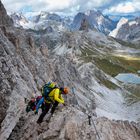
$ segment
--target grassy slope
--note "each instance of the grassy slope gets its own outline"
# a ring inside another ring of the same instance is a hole
[[[81,49],[82,55],[80,57],[81,60],[84,60],[85,63],[90,62],[94,63],[97,67],[109,75],[112,75],[110,76],[114,77],[120,73],[137,73],[138,70],[140,70],[140,58],[138,57],[130,57],[120,56],[109,54],[104,55],[100,53],[93,49],[93,50],[86,48],[85,49]],[[111,89],[116,89],[117,87],[116,85],[108,80],[104,79],[102,79],[99,77],[98,77],[105,86]]]

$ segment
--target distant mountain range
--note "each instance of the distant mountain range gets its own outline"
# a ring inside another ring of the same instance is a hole
[[[126,18],[130,20],[132,20],[136,18],[136,16],[132,15],[108,15],[108,17],[112,20],[117,22],[122,18]]]
[[[15,26],[20,27],[22,27],[26,29],[32,29],[36,30],[45,29],[49,27],[50,29],[50,27],[55,31],[70,30],[74,31],[76,30],[80,30],[81,25],[84,19],[88,25],[87,28],[90,29],[97,29],[97,30],[106,34],[107,34],[116,27],[116,22],[112,21],[109,17],[105,16],[99,11],[94,10],[90,10],[84,13],[78,13],[73,19],[70,17],[62,17],[54,13],[42,12],[39,14],[35,16],[34,16],[29,20],[26,19],[22,14],[16,13],[11,14],[11,18],[13,19]]]
[[[123,26],[127,26],[128,29],[131,26],[128,24],[134,23],[135,20],[139,23],[139,20],[135,19],[135,17],[137,15],[125,15],[125,18],[120,18],[123,16],[119,15],[114,15],[104,16],[100,11],[96,10],[89,10],[89,11],[77,13],[73,18],[71,17],[63,17],[57,14],[53,13],[44,12],[44,11],[35,16],[33,16],[29,19],[26,18],[23,14],[15,13],[11,14],[11,18],[12,18],[16,27],[21,27],[26,29],[39,30],[45,30],[48,32],[70,30],[70,31],[83,30],[96,30],[103,33],[107,35],[110,34],[110,36],[117,38],[119,38],[126,40],[125,34],[129,35],[128,34],[128,30],[126,28],[126,31],[125,32],[121,31],[125,29],[126,27]],[[134,27],[140,24],[134,24],[133,24],[132,28],[136,28]],[[131,34],[128,38],[133,38]],[[126,22],[130,21],[129,22],[129,23]],[[135,39],[135,34],[134,37]]]
[[[64,30],[68,28],[69,28],[69,27],[71,23],[72,22],[70,18],[68,17],[63,18],[56,14],[52,14],[47,12],[41,12],[41,13],[37,15],[32,17],[31,19],[27,19],[23,14],[15,13],[11,14],[11,18],[12,18],[16,27],[22,27],[26,29],[41,30],[46,30],[48,28],[52,28],[51,32],[52,31],[59,31]]]
[[[108,14],[107,16],[114,21],[119,21],[122,17],[123,19],[123,17],[128,19],[129,20],[133,20],[138,17],[140,17],[140,12],[134,12],[136,13],[122,14]]]

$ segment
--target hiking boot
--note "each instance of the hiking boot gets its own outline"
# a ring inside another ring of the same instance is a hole
[[[42,121],[38,120],[37,119],[37,124],[41,125]]]

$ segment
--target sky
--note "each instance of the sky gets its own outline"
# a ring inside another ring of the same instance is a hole
[[[104,14],[124,14],[131,13],[140,12],[140,0],[1,0],[5,7],[8,13],[15,12],[21,12],[25,14],[40,12],[40,11],[55,12],[67,15],[75,15],[76,13],[94,9],[94,8],[97,9],[101,10]]]

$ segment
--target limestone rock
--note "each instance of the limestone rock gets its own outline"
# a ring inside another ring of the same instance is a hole
[[[6,11],[1,1],[1,0],[0,1],[0,20],[1,18],[0,22],[0,26],[12,26],[13,24],[13,23],[12,19],[8,16]]]

